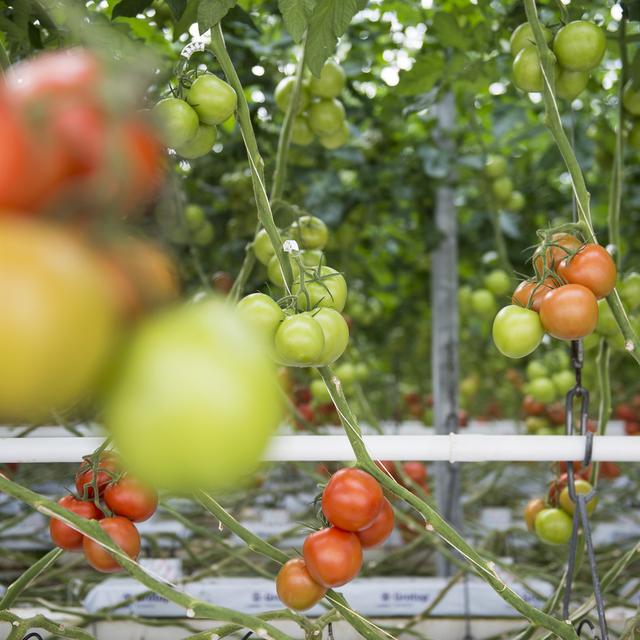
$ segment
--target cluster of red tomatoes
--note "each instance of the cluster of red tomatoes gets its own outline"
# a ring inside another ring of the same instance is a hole
[[[287,607],[296,610],[307,610],[323,598],[327,589],[342,586],[355,578],[361,569],[363,558],[363,549],[373,548],[383,543],[392,532],[395,520],[392,506],[384,496],[381,486],[370,474],[356,468],[345,468],[337,472],[331,477],[322,494],[322,510],[330,526],[309,535],[303,545],[303,559],[293,559],[284,564],[277,577],[276,584],[278,596]]]
[[[347,284],[342,274],[324,264],[324,255],[322,251],[328,239],[328,230],[324,222],[315,216],[302,216],[284,232],[283,238],[295,240],[302,249],[297,256],[288,257],[294,276],[290,295],[284,297],[283,304],[288,305],[286,312],[271,296],[261,293],[250,294],[238,302],[238,309],[262,334],[272,348],[276,360],[283,365],[297,367],[325,366],[335,362],[344,352],[349,342],[349,327],[342,313],[347,299]],[[278,287],[284,287],[284,276],[267,232],[263,229],[257,235],[253,244],[253,250],[259,261],[266,265],[271,282]]]
[[[178,94],[182,93],[183,85],[188,84],[188,88],[184,92],[184,98],[177,96],[168,97],[161,100],[153,107],[152,112],[163,134],[163,140],[168,147],[174,149],[179,156],[189,160],[200,158],[210,152],[217,139],[217,125],[221,124],[233,116],[237,105],[237,97],[235,89],[212,73],[205,73],[196,77],[192,82],[185,78],[180,84]]]
[[[157,510],[158,498],[156,492],[128,473],[123,472],[116,457],[111,454],[102,454],[96,461],[90,457],[84,460],[75,476],[76,495],[68,495],[58,501],[59,505],[79,516],[88,520],[97,520],[104,532],[134,561],[139,555],[141,545],[139,533],[134,523],[148,520]],[[69,551],[83,551],[88,564],[99,572],[112,573],[122,570],[121,564],[111,553],[97,542],[84,535],[59,519],[52,518],[49,525],[51,538],[56,546]]]
[[[635,395],[629,403],[621,403],[616,406],[614,413],[615,417],[623,421],[626,435],[640,435],[640,395]]]
[[[333,150],[343,146],[349,138],[349,132],[345,117],[345,110],[341,101],[337,99],[345,88],[346,75],[341,66],[332,60],[328,60],[324,65],[319,76],[303,80],[296,113],[292,127],[291,141],[295,144],[305,146],[310,144],[317,138],[321,145],[327,149]],[[282,79],[276,87],[274,94],[276,104],[284,113],[288,109],[296,79],[290,76]]]
[[[575,100],[587,86],[591,71],[601,63],[606,49],[606,36],[602,29],[589,21],[577,20],[562,26],[554,36],[551,30],[543,26],[542,30],[546,42],[551,46],[556,59],[555,80],[555,92],[558,97],[568,100]],[[536,43],[531,26],[528,22],[522,24],[514,30],[510,42],[510,49],[513,60],[513,80],[517,87],[526,92],[542,92],[545,84]]]
[[[578,340],[591,334],[597,328],[599,312],[598,301],[611,293],[616,286],[617,271],[614,261],[604,247],[591,243],[584,243],[577,237],[568,233],[547,233],[533,256],[535,276],[520,283],[512,295],[513,304],[503,308],[496,316],[493,326],[493,339],[499,351],[508,357],[519,358],[527,355],[537,348],[545,333],[562,340]]]

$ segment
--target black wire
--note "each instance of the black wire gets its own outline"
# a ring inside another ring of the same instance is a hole
[[[247,640],[252,636],[253,632],[251,631],[248,632],[248,633],[243,636],[242,640]]]
[[[28,640],[31,638],[33,638],[39,640],[43,640],[43,637],[39,634],[35,632],[32,632],[23,638],[23,640]]]
[[[335,640],[333,632],[333,627],[331,621],[327,626],[328,636],[330,640]]]

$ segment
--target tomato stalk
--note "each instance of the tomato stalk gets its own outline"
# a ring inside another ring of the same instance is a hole
[[[553,137],[569,172],[579,220],[584,223],[584,233],[590,243],[598,243],[593,229],[590,210],[590,197],[580,165],[562,123],[554,89],[555,58],[547,44],[537,12],[535,0],[525,0],[525,11],[535,39],[540,59],[544,84],[543,91],[543,98],[545,106],[545,122]],[[625,348],[640,365],[640,354],[637,349],[638,339],[630,323],[617,290],[607,297],[607,302],[625,339]]]
[[[5,640],[21,640],[30,629],[43,629],[56,638],[68,638],[74,640],[95,640],[93,636],[84,630],[79,628],[57,623],[47,618],[41,614],[25,619],[18,616],[7,610],[8,611],[0,611],[0,621],[11,624],[11,631]]]
[[[611,412],[611,395],[610,372],[610,348],[606,338],[601,338],[600,342],[598,355],[596,360],[597,366],[598,392],[598,435],[604,435],[606,432],[607,425]],[[590,481],[594,488],[597,487],[600,463],[595,461],[591,472]]]

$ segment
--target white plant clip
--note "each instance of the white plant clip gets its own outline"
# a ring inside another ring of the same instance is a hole
[[[291,253],[298,252],[299,248],[298,244],[295,240],[289,239],[284,241],[283,245],[283,249],[285,253]]]
[[[203,52],[211,39],[204,36],[200,36],[195,38],[184,47],[180,53],[181,57],[188,59],[196,52]]]

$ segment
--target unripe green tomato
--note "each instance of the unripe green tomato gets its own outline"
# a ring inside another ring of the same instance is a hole
[[[559,506],[568,514],[573,515],[576,507],[570,496],[568,487],[564,487],[561,492],[559,498]],[[589,482],[583,479],[575,479],[574,484],[576,493],[584,495],[589,494],[593,488]],[[598,497],[594,496],[590,501],[586,503],[587,509],[587,513],[591,516],[597,505]]]
[[[275,249],[274,249],[266,229],[262,228],[256,235],[252,247],[255,255],[259,262],[267,266],[275,255]]]
[[[493,182],[492,189],[495,196],[500,202],[504,203],[508,202],[512,194],[513,188],[513,184],[510,178],[506,176],[504,176],[497,179]]]
[[[561,28],[556,35],[552,46],[558,62],[563,68],[573,71],[589,71],[598,66],[602,60],[606,49],[606,37],[603,29],[588,21],[578,20],[569,23]]]
[[[464,285],[458,288],[458,301],[459,307],[461,312],[468,311],[471,307],[472,289],[469,285]]]
[[[528,416],[525,421],[525,426],[528,433],[535,434],[540,434],[541,431],[545,429],[549,429],[550,424],[547,418],[539,416]]]
[[[303,116],[296,116],[293,121],[291,135],[291,140],[294,145],[306,146],[312,143],[314,139],[314,135],[308,123],[307,119]]]
[[[331,397],[328,389],[326,385],[322,379],[318,378],[312,380],[310,385],[310,389],[313,400],[317,403],[323,404],[331,401]]]
[[[198,131],[199,123],[198,115],[192,107],[186,102],[177,98],[166,98],[161,100],[152,108],[151,112],[152,116],[159,126],[164,141],[167,146],[174,149],[179,146],[183,145],[195,137]]]
[[[537,48],[535,46],[527,45],[519,52],[513,62],[512,69],[514,83],[517,87],[526,92],[542,92],[544,84]]]
[[[292,95],[296,80],[292,75],[281,79],[274,91],[274,97],[277,107],[283,112],[287,111]],[[310,101],[309,91],[303,84],[300,88],[298,107],[295,113],[300,114],[306,110]]]
[[[185,206],[183,215],[187,228],[191,231],[195,231],[203,225],[205,221],[205,216],[203,208],[199,205],[192,203]]]
[[[209,221],[205,221],[200,227],[191,234],[193,243],[199,246],[206,246],[210,244],[213,240],[215,236],[215,230],[213,226]]]
[[[629,131],[627,140],[630,147],[636,150],[640,150],[640,122],[634,122],[633,126]]]
[[[556,396],[556,388],[551,379],[546,377],[540,377],[542,378],[537,378],[528,383],[525,388],[526,392],[535,400],[544,404],[549,404],[555,400]]]
[[[281,288],[284,287],[285,281],[277,255],[274,253],[273,257],[269,261],[267,267],[267,272],[269,280],[275,285]],[[292,269],[295,267],[292,263]],[[291,261],[287,255],[287,258]]]
[[[535,520],[535,532],[542,541],[549,544],[560,545],[568,543],[571,537],[573,528],[572,520],[562,509],[550,508],[539,512]]]
[[[549,376],[549,371],[543,362],[539,360],[531,360],[527,365],[526,370],[526,374],[529,381],[534,380],[538,378],[543,378]]]
[[[617,322],[608,304],[605,299],[598,300],[598,322],[596,328],[596,332],[600,335],[606,337],[611,337],[617,335],[619,332]]]
[[[199,158],[204,156],[210,152],[217,139],[217,130],[215,126],[204,125],[202,123],[198,128],[194,138],[183,144],[175,148],[177,153],[184,158],[190,160]]]
[[[513,58],[527,45],[535,46],[535,38],[529,23],[525,22],[518,26],[513,32],[510,41],[510,51]],[[551,31],[544,26],[542,26],[543,34],[548,45],[552,41],[553,35]]]
[[[272,344],[277,330],[280,324],[284,319],[284,313],[277,303],[268,295],[261,293],[253,293],[241,299],[236,307],[247,323],[252,325],[264,337],[266,344]]]
[[[321,326],[324,337],[324,349],[317,363],[318,366],[326,366],[336,361],[344,352],[348,344],[349,338],[349,328],[342,314],[335,310],[330,308],[322,308],[312,313],[314,320]]]
[[[317,267],[322,263],[324,255],[322,251],[318,249],[312,250],[303,250],[300,254],[303,264],[308,267]]]
[[[525,204],[525,199],[523,194],[519,190],[514,190],[511,195],[508,201],[506,206],[510,211],[515,212],[522,210]]]
[[[551,377],[556,391],[557,396],[563,396],[576,385],[575,375],[571,370],[564,370],[553,373]]]
[[[323,249],[328,241],[329,233],[327,225],[319,217],[305,215],[297,219],[290,227],[289,232],[292,238],[297,241],[301,249]]]
[[[348,389],[348,388],[352,387],[357,378],[356,369],[352,363],[348,362],[344,362],[336,367],[335,372],[336,376],[340,379],[342,385]]]
[[[318,78],[312,77],[309,83],[309,90],[312,95],[324,98],[334,98],[340,95],[344,88],[346,83],[346,75],[342,67],[332,60],[327,60],[324,65]]]
[[[308,298],[301,289],[299,277],[295,280],[292,286],[292,294],[297,295],[298,305],[301,309],[309,310],[319,307],[329,307],[341,312],[344,308],[347,296],[347,285],[343,275],[326,265],[320,267],[317,274],[308,272],[305,276],[305,286]]]
[[[488,177],[494,179],[498,178],[506,174],[507,168],[507,161],[503,156],[491,155],[487,159],[485,165],[485,172]]]
[[[503,355],[513,358],[520,358],[530,354],[538,347],[544,335],[544,330],[538,314],[531,310],[514,305],[508,305],[499,311],[494,320],[492,331],[493,339],[497,348]]]
[[[494,269],[484,279],[484,285],[490,292],[496,296],[502,296],[508,293],[512,287],[511,281],[508,274],[503,269]]]
[[[321,325],[308,313],[292,315],[284,319],[277,329],[274,340],[276,356],[279,362],[287,366],[303,367],[317,365],[324,351],[324,335]]]
[[[640,116],[640,88],[635,87],[632,80],[629,80],[624,87],[623,96],[623,105],[627,112],[635,116]]]
[[[620,294],[624,303],[629,309],[634,310],[640,306],[640,273],[632,272],[625,276],[620,285]]]
[[[556,348],[544,355],[544,363],[549,370],[556,371],[568,368],[570,365],[570,358],[566,349]]]
[[[556,94],[559,98],[572,101],[580,95],[587,86],[589,79],[589,72],[581,71],[572,71],[560,67],[556,74]]]
[[[187,100],[193,107],[202,123],[209,125],[220,125],[234,114],[237,104],[237,96],[235,90],[227,83],[213,74],[205,73],[194,80],[187,94]]]
[[[479,289],[472,292],[470,300],[471,307],[475,313],[477,313],[481,318],[488,319],[492,318],[495,314],[497,305],[493,295],[488,289]]]
[[[349,140],[349,130],[346,122],[343,122],[341,127],[335,132],[333,134],[320,136],[319,139],[320,144],[325,148],[329,150],[334,150],[343,146]]]
[[[324,136],[329,136],[339,131],[344,123],[345,117],[345,112],[344,107],[340,101],[335,99],[323,99],[312,103],[308,111],[308,119],[309,125],[314,134],[319,137]]]

